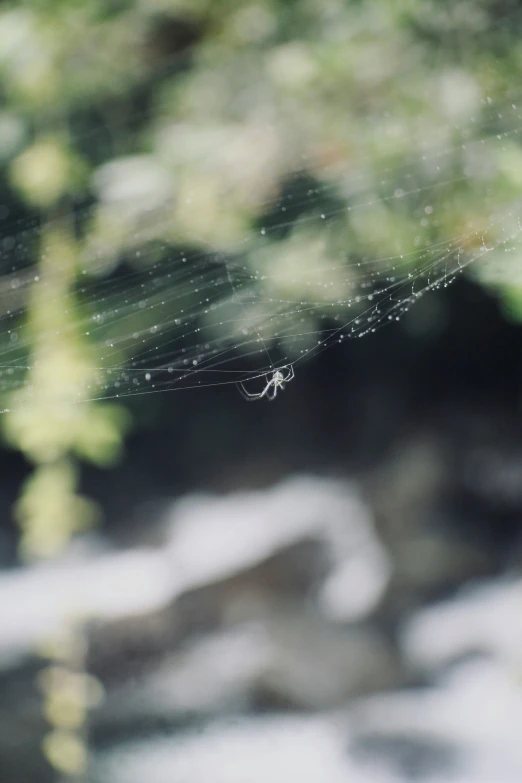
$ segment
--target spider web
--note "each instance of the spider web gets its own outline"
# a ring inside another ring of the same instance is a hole
[[[230,138],[221,138],[215,128],[198,132],[160,111],[155,153],[123,156],[98,167],[94,173],[92,199],[71,204],[58,215],[44,219],[16,218],[0,206],[3,275],[0,279],[0,390],[10,406],[31,404],[41,343],[52,336],[52,328],[31,329],[26,316],[30,304],[40,297],[49,307],[64,308],[63,292],[53,276],[41,272],[47,232],[73,232],[80,249],[68,295],[72,316],[57,336],[86,345],[90,372],[80,379],[60,377],[60,393],[79,402],[242,383],[257,391],[263,388],[265,374],[291,364],[296,372],[314,356],[347,339],[366,337],[401,319],[431,291],[447,287],[463,272],[479,275],[492,285],[517,282],[521,233],[518,182],[500,186],[516,167],[522,123],[517,94],[496,102],[482,96],[473,114],[428,139],[402,125],[399,132],[409,132],[410,160],[377,168],[371,154],[326,164],[310,153],[290,158],[283,174],[275,181],[262,170],[268,142],[264,134],[250,135],[238,153],[239,140],[252,132],[238,124]],[[218,167],[228,186],[220,194],[222,213],[206,215],[202,175]],[[228,229],[227,190],[236,211],[239,197],[247,202],[242,224]],[[471,207],[463,213],[460,199],[472,193]],[[191,207],[193,180],[196,206]]]

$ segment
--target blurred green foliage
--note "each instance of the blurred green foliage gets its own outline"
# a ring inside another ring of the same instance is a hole
[[[358,263],[384,277],[390,273],[390,258],[405,254],[400,273],[415,272],[417,263],[438,262],[440,247],[451,247],[443,263],[456,266],[456,237],[463,237],[459,261],[479,256],[471,271],[501,294],[511,315],[522,315],[517,216],[522,176],[518,75],[522,64],[522,12],[518,3],[501,0],[229,0],[31,0],[6,2],[0,4],[0,174],[2,181],[0,248],[3,274],[23,292],[16,308],[20,334],[19,362],[31,368],[5,401],[14,411],[3,418],[5,436],[34,462],[36,471],[16,509],[23,533],[22,551],[30,557],[53,554],[94,515],[84,499],[76,498],[75,456],[106,466],[117,460],[129,420],[120,404],[87,401],[100,367],[101,345],[109,338],[119,362],[133,353],[127,334],[154,328],[155,314],[126,305],[124,289],[112,287],[97,300],[83,298],[82,278],[104,281],[125,262],[133,271],[172,257],[179,248],[238,257],[261,278],[268,297],[298,299],[306,313],[305,332],[332,303],[348,301],[362,275]],[[177,296],[189,308],[195,295],[180,288]],[[2,350],[13,350],[11,331],[4,330]],[[90,317],[101,322],[94,338],[85,325]],[[103,320],[102,309],[126,315]],[[490,246],[482,259],[480,246]]]

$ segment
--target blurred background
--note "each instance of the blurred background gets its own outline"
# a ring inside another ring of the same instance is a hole
[[[0,772],[2,783],[142,783],[287,783],[400,783],[518,783],[522,778],[522,546],[522,287],[520,206],[522,190],[522,6],[514,0],[120,0],[3,0],[0,7]],[[273,399],[244,400],[236,382],[252,395],[265,391],[277,367],[296,375]]]

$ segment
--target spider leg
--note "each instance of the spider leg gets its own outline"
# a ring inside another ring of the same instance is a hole
[[[250,401],[260,399],[268,393],[269,389],[269,385],[267,384],[262,392],[254,393],[248,392],[244,385],[241,381],[236,384],[239,390],[244,398]]]

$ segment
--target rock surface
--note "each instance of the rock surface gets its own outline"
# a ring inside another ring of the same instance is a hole
[[[522,778],[522,752],[518,738],[522,717],[522,696],[515,675],[522,658],[522,583],[518,575],[479,579],[488,550],[460,554],[440,528],[437,542],[429,528],[410,520],[391,546],[384,532],[377,533],[369,510],[352,483],[300,476],[267,490],[223,496],[194,496],[172,506],[159,528],[149,532],[156,544],[115,552],[100,539],[87,539],[57,565],[0,573],[0,602],[3,624],[0,640],[0,749],[8,783],[24,779],[51,781],[37,745],[46,729],[35,679],[43,663],[36,654],[37,645],[63,630],[71,617],[83,616],[87,647],[86,667],[102,683],[105,700],[89,714],[92,783],[132,783],[149,779],[157,783],[260,783],[298,779],[300,783],[405,783],[518,783]],[[408,531],[429,562],[429,572],[405,562]],[[25,732],[32,737],[30,753],[14,740]],[[432,585],[445,586],[446,595],[433,602]],[[465,585],[452,592],[459,571],[468,575]],[[376,521],[385,524],[382,507]]]

